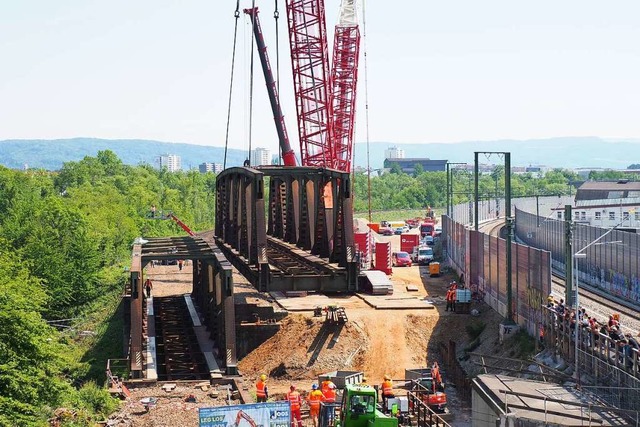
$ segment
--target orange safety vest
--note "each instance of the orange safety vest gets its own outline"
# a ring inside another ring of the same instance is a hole
[[[435,382],[440,383],[442,382],[441,376],[439,370],[439,368],[435,367],[436,368],[432,368],[432,377]]]
[[[256,395],[258,398],[262,397],[266,398],[266,384],[264,381],[260,380],[256,383]]]
[[[382,394],[383,396],[392,395],[393,393],[393,388],[392,381],[390,380],[385,380],[382,384]]]
[[[335,403],[336,399],[336,390],[334,389],[329,388],[323,393],[324,397],[324,400],[328,403]]]
[[[317,390],[312,390],[309,394],[308,399],[310,408],[313,409],[319,409],[321,401],[324,400],[324,396],[322,392],[321,391],[316,389]]]
[[[321,384],[321,392],[324,394],[326,394],[326,391],[329,390],[329,386],[331,383],[331,381],[329,380],[324,380]]]
[[[454,301],[455,299],[455,291],[451,289],[447,291],[446,298],[447,301]]]
[[[287,394],[287,398],[291,406],[291,410],[294,411],[299,410],[301,407],[301,398],[299,392],[295,391],[291,391]]]

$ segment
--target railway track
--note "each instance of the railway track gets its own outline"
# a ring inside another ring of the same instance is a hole
[[[325,260],[311,255],[307,252],[298,249],[277,239],[269,237],[267,240],[267,256],[270,265],[278,270],[280,274],[295,276],[318,276],[335,274],[335,268]]]
[[[584,283],[579,283],[580,305],[586,308],[587,314],[591,315],[595,315],[599,322],[606,322],[612,313],[619,313],[621,316],[621,323],[626,332],[636,334],[640,331],[640,314],[637,309],[627,302],[618,298],[606,295],[604,291],[596,289],[589,285]],[[557,301],[565,296],[565,279],[563,275],[553,271],[552,280],[552,293]],[[495,236],[499,235],[500,231],[504,226],[504,220],[495,220],[482,224],[478,229],[484,233]]]
[[[210,374],[206,360],[200,349],[192,324],[184,298],[180,296],[175,297],[162,297],[154,298],[155,325],[156,331],[157,364],[158,380],[163,381],[186,380],[208,380]]]

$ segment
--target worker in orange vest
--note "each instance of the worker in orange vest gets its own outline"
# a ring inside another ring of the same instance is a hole
[[[442,379],[437,361],[434,361],[434,362],[431,369],[431,373],[434,392],[441,389],[442,387]]]
[[[393,383],[391,379],[390,375],[386,374],[384,376],[384,380],[381,385],[383,405],[383,409],[387,411],[387,399],[395,397],[393,390]]]
[[[454,311],[454,306],[455,290],[454,292],[451,288],[447,290],[446,297],[446,307],[445,311],[450,311],[448,310]]]
[[[328,376],[322,382],[320,386],[320,389],[324,396],[327,397],[327,393],[330,388],[331,385],[334,384],[331,380],[331,378],[332,377]],[[335,389],[335,384],[334,387]]]
[[[295,385],[291,384],[290,389],[287,395],[287,400],[289,401],[291,410],[291,423],[292,427],[296,427],[295,423],[297,420],[297,427],[302,427],[301,414],[301,406],[302,400],[300,394],[296,389]]]
[[[262,374],[259,379],[256,383],[256,394],[257,402],[266,402],[268,398],[268,389],[266,383],[267,376],[264,374]]]
[[[325,398],[323,394],[319,389],[317,384],[313,383],[312,386],[312,390],[309,394],[307,400],[310,410],[310,415],[314,427],[317,427],[318,418],[320,410],[320,404]]]
[[[336,401],[336,387],[334,383],[330,382],[326,391],[324,393],[323,391],[324,401],[327,403],[335,403]]]

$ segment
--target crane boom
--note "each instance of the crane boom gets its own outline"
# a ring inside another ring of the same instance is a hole
[[[325,17],[324,0],[287,0],[286,4],[287,12],[293,74],[302,164],[308,166],[331,167],[333,153],[331,133],[332,107],[329,99],[330,85],[330,76]]]
[[[335,26],[332,74],[331,81],[332,85],[331,100],[333,115],[332,145],[334,150],[332,167],[339,170],[350,172],[352,160],[352,153],[355,125],[356,97],[360,39],[360,35],[355,7],[354,0],[342,0],[339,23]]]
[[[274,80],[260,23],[258,16],[258,7],[244,9],[244,13],[250,15],[252,22],[254,35],[265,79],[278,136],[284,164],[286,166],[296,166],[295,154],[291,147],[286,128],[278,94],[276,82]]]
[[[167,213],[167,217],[171,219],[182,228],[185,232],[191,236],[195,236],[195,233],[183,222],[176,216],[171,212]]]

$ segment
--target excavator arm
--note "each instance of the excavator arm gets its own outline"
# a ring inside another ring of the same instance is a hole
[[[255,421],[247,414],[243,411],[239,410],[237,414],[234,427],[238,427],[241,420],[243,419],[249,423],[251,427],[258,427]]]

